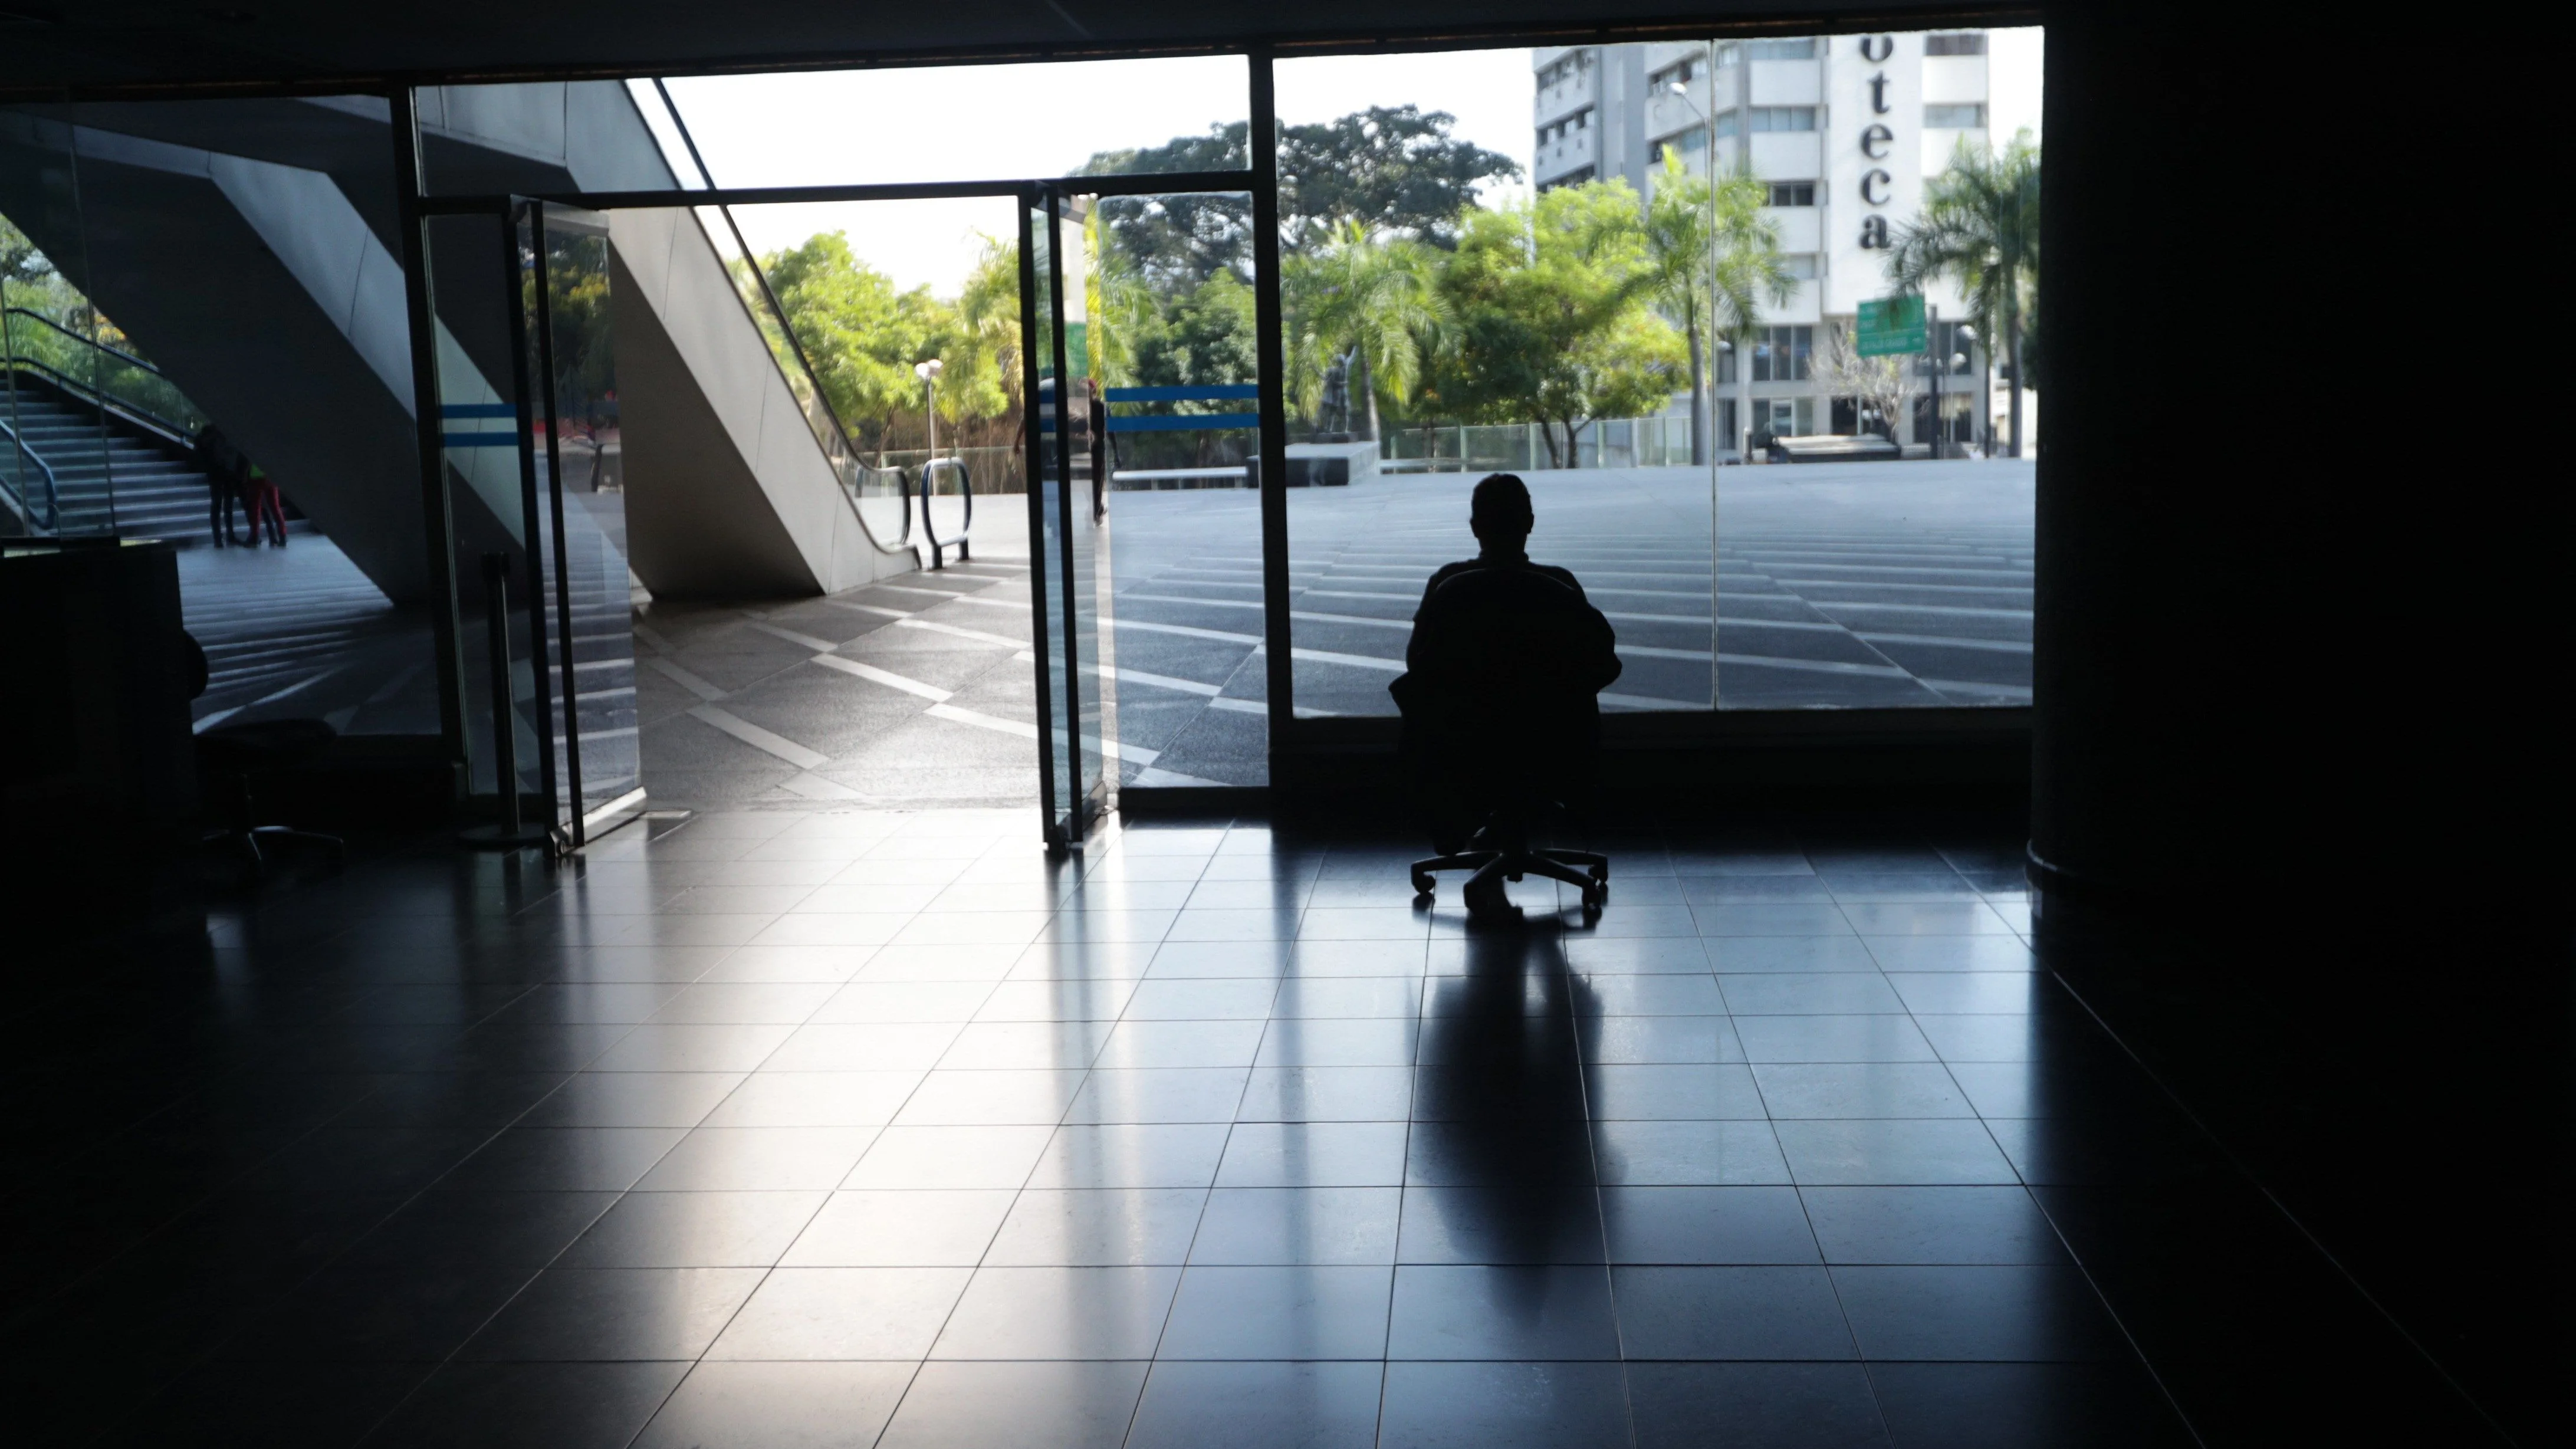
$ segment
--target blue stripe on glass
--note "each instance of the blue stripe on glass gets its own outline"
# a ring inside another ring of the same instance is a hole
[[[440,406],[441,417],[452,418],[515,418],[517,411],[515,405],[508,403],[486,403],[482,404],[449,404]]]
[[[1258,398],[1257,385],[1241,384],[1237,385],[1165,386],[1110,388],[1104,390],[1104,399],[1109,402],[1152,402],[1245,399]]]
[[[1168,416],[1111,417],[1107,427],[1112,434],[1152,432],[1218,430],[1256,428],[1260,422],[1258,413],[1225,413],[1213,414]]]
[[[450,433],[442,433],[442,446],[452,448],[499,447],[515,447],[519,440],[514,432]]]

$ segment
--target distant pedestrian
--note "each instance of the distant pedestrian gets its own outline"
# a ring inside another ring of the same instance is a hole
[[[244,489],[247,510],[250,516],[253,547],[260,542],[261,528],[264,521],[271,525],[271,541],[279,548],[286,546],[286,531],[282,511],[282,499],[278,488],[260,467],[251,464],[248,468]]]
[[[199,467],[206,473],[209,488],[210,530],[217,547],[240,543],[231,530],[234,504],[241,503],[247,515],[249,509],[243,486],[244,460],[240,452],[217,427],[209,423],[194,438],[194,450]],[[252,522],[255,544],[257,525],[255,517]]]
[[[1106,495],[1114,462],[1114,455],[1105,396],[1097,379],[1086,377],[1087,402],[1086,425],[1089,447],[1092,493],[1092,508],[1095,525],[1105,522],[1107,510]]]

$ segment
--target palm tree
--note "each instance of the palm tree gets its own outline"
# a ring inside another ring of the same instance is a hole
[[[1406,238],[1377,238],[1355,220],[1337,226],[1324,244],[1287,259],[1282,272],[1283,307],[1288,319],[1287,367],[1290,399],[1301,412],[1312,413],[1320,401],[1326,370],[1336,358],[1352,357],[1360,366],[1373,439],[1380,392],[1393,402],[1408,397],[1420,380],[1425,351],[1447,318],[1447,305],[1436,287],[1437,259],[1425,244]]]
[[[1898,232],[1888,263],[1890,278],[1901,292],[1916,292],[1936,276],[1957,282],[1985,336],[2001,340],[2012,385],[2009,394],[2009,456],[2022,456],[2022,351],[2038,278],[2040,238],[2040,149],[2024,129],[2001,152],[1971,147],[1963,137],[1945,172],[1927,182],[1921,217]]]
[[[1678,152],[1668,150],[1645,220],[1654,296],[1667,312],[1679,318],[1688,343],[1692,397],[1692,462],[1704,466],[1711,454],[1705,401],[1706,342],[1720,339],[1747,342],[1758,325],[1763,303],[1786,305],[1798,286],[1782,259],[1778,226],[1763,215],[1769,192],[1763,182],[1740,170],[1724,175],[1714,184],[1685,172]]]

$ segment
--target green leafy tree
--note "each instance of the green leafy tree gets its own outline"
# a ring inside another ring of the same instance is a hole
[[[1640,413],[1671,396],[1687,362],[1683,340],[1649,305],[1656,279],[1638,200],[1624,180],[1557,188],[1506,209],[1466,212],[1456,254],[1442,270],[1441,287],[1452,319],[1424,390],[1426,402],[1465,422],[1515,422],[1537,418],[1552,462],[1570,466],[1583,428],[1596,418]]]
[[[1458,217],[1473,205],[1476,188],[1487,181],[1518,179],[1522,169],[1510,158],[1453,137],[1454,115],[1409,106],[1368,108],[1326,123],[1282,126],[1279,153],[1282,243],[1291,252],[1329,243],[1345,223],[1356,222],[1380,235],[1410,237],[1444,249],[1455,244]],[[1249,282],[1251,199],[1245,192],[1102,198],[1101,209],[1113,233],[1157,286],[1192,285],[1222,268]],[[1080,174],[1142,174],[1249,169],[1248,125],[1238,121],[1156,146],[1097,153],[1080,170]]]
[[[824,392],[844,422],[882,453],[894,440],[899,422],[919,416],[924,391],[912,370],[916,362],[943,355],[964,338],[954,310],[934,298],[926,287],[899,292],[887,277],[855,259],[844,232],[819,233],[796,248],[767,256],[762,265]]]
[[[1327,242],[1282,259],[1282,291],[1287,333],[1285,359],[1291,406],[1311,415],[1319,405],[1327,371],[1337,358],[1351,357],[1360,366],[1353,390],[1371,411],[1369,436],[1377,437],[1376,414],[1380,400],[1393,409],[1406,405],[1420,381],[1425,353],[1434,346],[1450,312],[1438,282],[1441,252],[1407,236],[1376,237],[1358,220],[1344,220]]]
[[[1518,180],[1522,168],[1509,157],[1451,137],[1454,115],[1407,106],[1367,108],[1324,124],[1283,126],[1279,157],[1284,243],[1298,249],[1328,244],[1352,223],[1378,235],[1408,237],[1446,250],[1457,243],[1459,217],[1475,205],[1477,187],[1490,180]]]
[[[1983,336],[2002,342],[2004,363],[2013,380],[2009,396],[2009,454],[2022,456],[2022,386],[2033,385],[2025,344],[2034,319],[2040,254],[2040,148],[2025,129],[2000,151],[1960,141],[1945,171],[1927,182],[1921,215],[1897,233],[1888,262],[1889,277],[1901,292],[1915,292],[1938,276],[1952,279],[1963,292]]]
[[[942,381],[942,413],[958,423],[1010,420],[1016,424],[1023,384],[1018,254],[1016,243],[980,233],[981,251],[962,288],[956,307],[958,330],[957,353],[947,359]]]
[[[1777,226],[1762,214],[1769,196],[1765,184],[1743,171],[1722,175],[1715,184],[1685,171],[1678,153],[1669,149],[1645,216],[1645,238],[1655,297],[1667,315],[1680,320],[1688,352],[1693,464],[1705,464],[1709,457],[1705,384],[1707,343],[1728,339],[1742,348],[1759,325],[1764,304],[1786,305],[1798,284],[1786,269]]]
[[[1179,299],[1157,309],[1129,349],[1133,367],[1126,381],[1145,386],[1208,386],[1250,383],[1258,377],[1256,304],[1253,289],[1221,270]],[[1119,446],[1141,448],[1149,455],[1178,449],[1192,467],[1216,464],[1230,441],[1225,433],[1201,432],[1135,435]],[[1246,404],[1225,400],[1197,400],[1172,403],[1169,409],[1181,414],[1242,411]]]

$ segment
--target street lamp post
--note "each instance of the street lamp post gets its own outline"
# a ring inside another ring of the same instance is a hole
[[[1716,326],[1716,293],[1720,242],[1717,225],[1715,148],[1717,140],[1714,115],[1715,41],[1709,40],[1701,67],[1712,90],[1712,105],[1702,107],[1690,95],[1686,78],[1669,81],[1666,89],[1699,116],[1704,130],[1703,171],[1707,189],[1707,219],[1709,235],[1710,308],[1707,317],[1707,332],[1714,341]],[[1717,465],[1714,353],[1704,394],[1693,396],[1695,422],[1704,412],[1706,424],[1696,429],[1712,467]]]
[[[1960,323],[1955,330],[1960,346],[1951,359],[1951,366],[1965,368],[1971,359],[1969,350],[1974,347],[1978,339],[1978,333],[1971,323]],[[1981,379],[1979,394],[1980,423],[1985,408],[1983,383]],[[1979,430],[1972,425],[1972,437]]]
[[[936,422],[936,384],[944,365],[940,359],[932,358],[916,364],[914,371],[925,387],[925,404],[928,429],[929,453],[932,458],[937,457]]]

